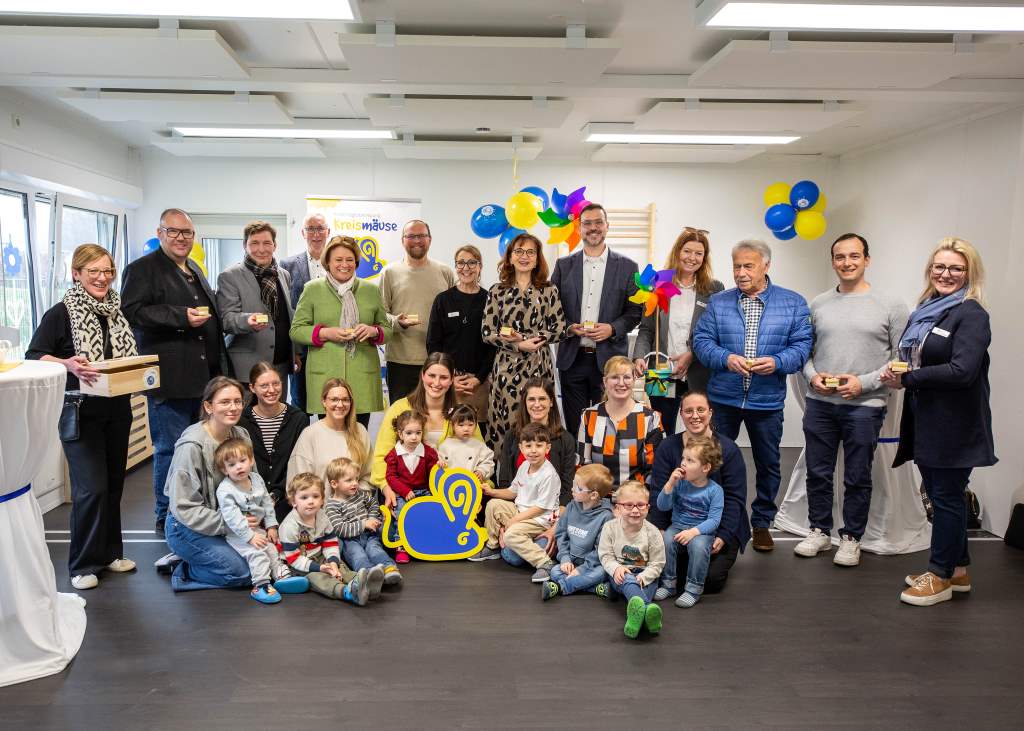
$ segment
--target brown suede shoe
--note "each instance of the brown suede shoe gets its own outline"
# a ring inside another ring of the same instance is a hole
[[[954,576],[950,581],[951,588],[954,593],[969,593],[971,590],[971,580],[969,574],[966,573],[961,576]],[[913,586],[917,580],[919,575],[909,575],[905,577],[905,582],[907,586]]]
[[[902,592],[899,599],[906,603],[918,606],[929,606],[952,599],[952,590],[950,581],[942,578],[930,572],[926,572],[917,576],[913,585]]]
[[[755,551],[764,552],[768,552],[774,550],[774,543],[769,528],[753,528],[752,545]]]

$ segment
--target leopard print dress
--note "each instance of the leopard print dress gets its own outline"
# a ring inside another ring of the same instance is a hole
[[[492,369],[488,416],[489,420],[489,443],[500,445],[512,423],[520,393],[520,385],[530,378],[539,377],[554,382],[554,370],[550,345],[561,340],[565,336],[566,323],[557,288],[551,285],[538,289],[530,285],[525,291],[515,286],[509,287],[496,284],[489,291],[482,324],[482,340],[498,348]],[[547,345],[533,353],[522,352],[515,345],[503,342],[499,337],[501,327],[509,327],[526,337],[541,336],[546,337]]]

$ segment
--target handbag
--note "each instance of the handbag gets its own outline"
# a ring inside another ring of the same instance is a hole
[[[79,391],[65,392],[64,403],[58,423],[58,435],[62,442],[77,441],[80,437],[80,408],[85,398]]]

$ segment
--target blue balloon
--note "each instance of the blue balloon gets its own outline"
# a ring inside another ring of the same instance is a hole
[[[526,232],[525,230],[513,227],[509,227],[501,235],[499,243],[499,255],[504,256],[506,250],[508,246],[517,236]]]
[[[790,203],[798,210],[803,210],[808,209],[815,205],[819,199],[820,193],[818,185],[808,179],[797,183],[792,187],[790,195]]]
[[[485,204],[477,209],[472,215],[470,224],[473,232],[481,238],[495,238],[502,234],[508,226],[504,208],[494,204]]]
[[[774,231],[773,234],[776,238],[783,241],[790,240],[796,237],[797,233],[795,227],[791,227],[780,231]]]
[[[541,210],[546,210],[549,206],[549,197],[546,191],[541,188],[534,186],[530,186],[521,189],[521,192],[526,192],[534,195],[540,199],[542,203]]]
[[[793,226],[795,222],[797,211],[791,206],[787,204],[777,204],[767,209],[764,220],[767,227],[774,232],[777,231],[782,231]]]
[[[154,237],[146,241],[143,248],[143,255],[151,253],[155,251],[159,248],[160,244],[158,238]]]

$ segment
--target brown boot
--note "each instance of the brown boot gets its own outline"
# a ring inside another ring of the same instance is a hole
[[[757,528],[753,528],[752,546],[756,551],[763,552],[768,552],[774,550],[774,543],[769,528]]]

